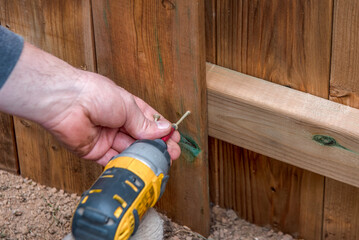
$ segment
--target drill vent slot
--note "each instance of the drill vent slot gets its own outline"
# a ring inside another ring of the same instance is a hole
[[[113,178],[115,176],[113,175],[105,175],[101,176],[101,178]]]
[[[81,204],[87,203],[85,202],[88,200],[88,196],[85,196],[83,200],[81,202]]]
[[[122,206],[124,208],[126,208],[127,204],[119,195],[115,194],[113,197],[113,199],[117,200]]]
[[[102,191],[102,189],[93,189],[89,191],[90,194],[95,193],[101,193]]]
[[[123,211],[123,210],[120,206],[115,210],[114,215],[116,218],[119,218]]]
[[[125,183],[131,187],[135,192],[138,192],[138,188],[132,183],[128,180],[126,180]]]

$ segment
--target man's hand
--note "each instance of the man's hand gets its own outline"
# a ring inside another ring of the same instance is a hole
[[[25,43],[23,51],[18,62],[6,83],[0,91],[0,110],[32,120],[39,123],[48,130],[71,150],[86,159],[95,160],[104,166],[111,157],[122,151],[137,139],[153,139],[163,137],[171,131],[171,123],[162,117],[158,122],[154,122],[153,115],[158,113],[142,100],[134,96],[108,79],[100,75],[76,69],[59,59],[38,49],[30,44]],[[167,143],[169,152],[172,159],[177,159],[181,153],[178,144],[180,137],[177,130]]]

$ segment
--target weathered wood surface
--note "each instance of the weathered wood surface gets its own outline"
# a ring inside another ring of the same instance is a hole
[[[214,52],[208,46],[216,47],[215,63],[250,75],[323,97],[328,98],[330,59],[332,7],[332,1],[286,1],[282,0],[270,1],[230,1],[216,0],[214,9],[212,13],[215,17],[214,24],[206,24],[216,32],[214,45],[207,45],[207,52]],[[277,225],[281,230],[293,233],[307,239],[321,239],[321,225],[322,212],[313,211],[308,219],[310,222],[297,222],[291,227],[287,225]],[[305,170],[295,169],[301,172],[302,182],[312,182],[305,191],[301,192],[299,186],[293,186],[290,195],[295,198],[297,193],[306,194],[308,199],[323,199],[322,191],[317,191],[318,184],[323,183],[324,179],[314,174],[310,174]],[[296,215],[287,215],[286,211],[276,211],[273,216],[271,209],[286,205],[287,198],[283,198],[281,202],[274,202],[267,204],[264,200],[255,207],[260,207],[262,212],[274,219],[274,215],[281,217],[285,217],[289,222],[291,218],[298,219]],[[304,209],[310,209],[312,202],[301,197],[299,202],[291,202],[291,208],[298,209],[302,214],[306,214]],[[275,171],[268,166],[277,166],[272,159],[268,158],[267,171],[263,171],[269,175],[273,172],[277,172],[276,178],[285,174],[278,174],[282,170]],[[263,158],[257,154],[241,148],[249,158],[241,160],[250,162],[257,158]],[[229,199],[237,199],[237,205],[232,207],[236,210],[239,203],[239,192],[223,196]],[[210,164],[220,165],[218,157],[210,154]],[[219,152],[224,161],[230,161],[228,157],[235,155],[224,152]],[[263,188],[263,193],[267,195],[273,194],[270,188]],[[277,189],[275,194],[279,195],[286,189]],[[295,178],[295,175],[286,175],[286,179]],[[222,169],[224,178],[229,175]],[[250,186],[243,186],[242,193]],[[205,4],[212,4],[212,0],[208,0]],[[246,204],[251,208],[249,199]],[[322,204],[317,206],[322,209]],[[295,227],[297,232],[292,232]],[[207,17],[212,14],[206,13]],[[218,146],[222,146],[219,141]],[[255,219],[255,223],[260,221]]]
[[[264,226],[270,224],[274,229],[291,233],[294,237],[307,236],[321,236],[321,224],[322,209],[318,206],[322,206],[323,186],[323,177],[319,175],[270,158],[241,148],[214,138],[210,138],[209,143],[209,150],[212,157],[210,164],[210,187],[218,191],[217,198],[213,200],[224,207],[235,209],[241,217],[246,219],[251,222]],[[218,184],[214,188],[212,184]],[[219,161],[212,161],[217,158]]]
[[[6,24],[11,30],[23,36],[25,40],[47,51],[79,68],[84,68],[91,71],[95,70],[94,48],[93,44],[91,22],[91,8],[89,0],[82,0],[76,1],[68,0],[42,1],[38,0],[30,1],[10,1],[0,0],[0,14],[2,24]],[[25,177],[29,177],[42,184],[64,189],[68,191],[80,193],[90,186],[101,172],[102,168],[97,164],[87,161],[81,160],[61,147],[57,141],[49,134],[37,125],[23,119],[15,118],[15,125],[16,137],[21,175]]]
[[[207,72],[209,125],[209,135],[220,139],[291,164],[358,187],[359,183],[359,128],[359,110],[321,98],[233,71],[216,65],[212,65]]]
[[[92,1],[93,7],[94,24],[98,72],[111,78],[127,90],[143,99],[156,109],[168,119],[174,121],[187,110],[193,112],[180,128],[182,133],[197,144],[201,150],[198,156],[192,155],[198,150],[186,144],[182,145],[182,157],[173,163],[170,175],[170,179],[165,193],[159,204],[160,208],[170,217],[180,223],[184,224],[205,235],[209,233],[209,224],[210,220],[209,207],[207,160],[207,134],[205,68],[204,9],[204,2],[200,0],[194,0],[160,1],[156,0],[146,1]]]
[[[359,108],[359,88],[358,82],[359,70],[358,66],[359,62],[359,2],[355,0],[339,0],[334,2],[333,44],[332,49],[331,75],[330,84],[330,100],[348,105],[352,107]],[[331,179],[326,179],[325,190],[324,208],[323,239],[359,239],[359,188],[354,187]]]
[[[13,119],[14,118],[4,113],[0,113],[0,168],[13,173],[18,173],[19,169],[17,157],[15,138]]]

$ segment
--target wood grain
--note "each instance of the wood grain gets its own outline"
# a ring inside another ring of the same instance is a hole
[[[332,1],[287,1],[283,0],[267,1],[232,1],[216,0],[216,64],[230,68],[247,74],[319,96],[328,98],[328,89],[330,62],[330,51],[332,16]],[[315,177],[302,169],[303,182],[312,182],[313,190],[308,184],[304,194],[308,194],[307,199],[301,198],[300,202],[291,202],[291,209],[302,209],[301,216],[305,214],[304,209],[311,209],[311,199],[323,199],[322,192],[314,189],[323,182],[323,177]],[[315,217],[308,218],[307,226],[316,226],[312,228],[308,228],[301,223],[296,224],[298,235],[306,239],[321,239],[321,212],[314,211]],[[250,163],[255,158],[265,158],[242,148],[247,158],[239,160]],[[235,193],[229,193],[223,197],[231,199],[239,198],[239,192],[250,191],[248,186],[242,185],[242,188]],[[226,163],[235,154],[227,152],[218,152]],[[287,204],[287,199],[283,198],[281,202],[270,203],[278,209]],[[294,184],[290,194],[295,198],[300,186]],[[296,215],[287,215],[286,211],[276,213],[290,219],[297,219]],[[218,157],[211,155],[210,163],[214,162],[221,167]],[[254,207],[262,209],[270,205],[263,201]],[[257,194],[271,194],[270,189],[263,188],[261,193],[253,193]],[[277,166],[273,159],[267,158],[271,166]],[[245,203],[248,208],[252,208],[251,201],[249,198]],[[269,175],[271,171],[267,165],[268,170],[263,172]],[[219,170],[224,172],[224,176],[227,176],[226,170]],[[285,179],[291,179],[290,175],[286,175]],[[319,203],[318,208],[323,207]],[[262,211],[266,214],[270,211]],[[270,219],[263,216],[260,216],[265,219]],[[254,222],[260,221],[256,218]],[[269,220],[268,224],[274,222]],[[285,176],[284,172],[281,176]],[[290,231],[294,231],[292,227]]]
[[[15,137],[13,119],[12,117],[6,114],[2,113],[0,113],[0,168],[13,173],[18,173],[19,169],[16,148]]]
[[[207,155],[207,137],[205,69],[205,62],[204,1],[196,0],[160,1],[156,0],[146,1],[128,1],[92,1],[93,7],[95,37],[98,67],[98,72],[111,78],[127,90],[145,100],[168,119],[174,121],[187,110],[193,112],[179,129],[184,135],[196,142],[202,151],[197,157],[183,148],[182,158],[174,162],[165,194],[158,206],[177,222],[184,224],[205,235],[209,234],[209,209]]]
[[[337,102],[352,106],[353,107],[359,108],[359,87],[358,83],[359,67],[358,69],[359,61],[359,40],[358,36],[359,32],[359,1],[351,0],[346,1],[342,0],[338,0],[334,2],[334,14],[333,35],[332,58],[331,70],[330,89],[330,99]]]
[[[63,1],[59,0],[51,1],[30,0],[24,1],[8,1],[0,0],[1,24],[6,24],[11,30],[23,36],[25,40],[47,51],[77,67],[93,71],[95,70],[94,48],[92,39],[91,16],[90,2],[88,0],[76,1],[69,0]],[[102,168],[94,163],[84,161],[79,159],[60,146],[54,138],[37,125],[28,121],[16,117],[15,124],[16,136],[21,174],[22,176],[31,178],[40,183],[55,187],[64,189],[67,191],[80,193],[90,186],[101,172]]]
[[[275,0],[271,1],[227,0],[217,0],[217,64],[237,71],[322,97],[328,98],[328,84],[330,64],[332,1],[309,1],[301,0],[297,1]]]
[[[216,0],[205,0],[205,26],[206,54],[206,58],[207,62],[216,63]]]
[[[333,34],[332,57],[330,87],[330,99],[336,102],[342,103],[359,109],[359,97],[357,79],[359,71],[357,67],[359,63],[359,50],[358,46],[359,42],[358,36],[359,32],[359,5],[358,1],[352,0],[347,1],[339,0],[334,2],[334,15]],[[323,239],[359,239],[359,188],[353,187],[335,180],[327,178],[325,186],[324,213]]]
[[[323,239],[333,240],[342,239],[358,239],[359,233],[359,188],[351,186],[329,178],[326,178],[326,183],[324,205]]]
[[[244,149],[214,138],[210,138],[209,150],[219,149],[211,155],[210,161],[218,158],[216,167],[211,163],[211,172],[217,172],[217,178],[216,183],[220,184],[216,188],[219,192],[217,202],[223,207],[235,209],[241,217],[262,226],[270,224],[274,229],[290,233],[295,237],[302,237],[308,240],[307,236],[321,236],[321,210],[323,191],[323,177],[318,175],[284,163]]]
[[[207,73],[209,135],[231,143],[320,174],[355,186],[359,186],[359,135],[359,110],[292,89],[217,66],[213,65]],[[325,144],[324,138],[317,141],[313,138],[317,135],[326,136],[326,141],[331,140],[329,144]]]

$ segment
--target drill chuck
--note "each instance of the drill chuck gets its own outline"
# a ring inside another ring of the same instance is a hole
[[[75,239],[84,240],[98,240],[127,239],[136,231],[140,221],[145,212],[157,202],[164,192],[168,177],[168,172],[170,168],[170,157],[168,152],[166,143],[159,139],[154,140],[138,140],[120,154],[112,158],[106,166],[103,172],[90,189],[84,192],[74,214],[72,222],[72,233]]]

